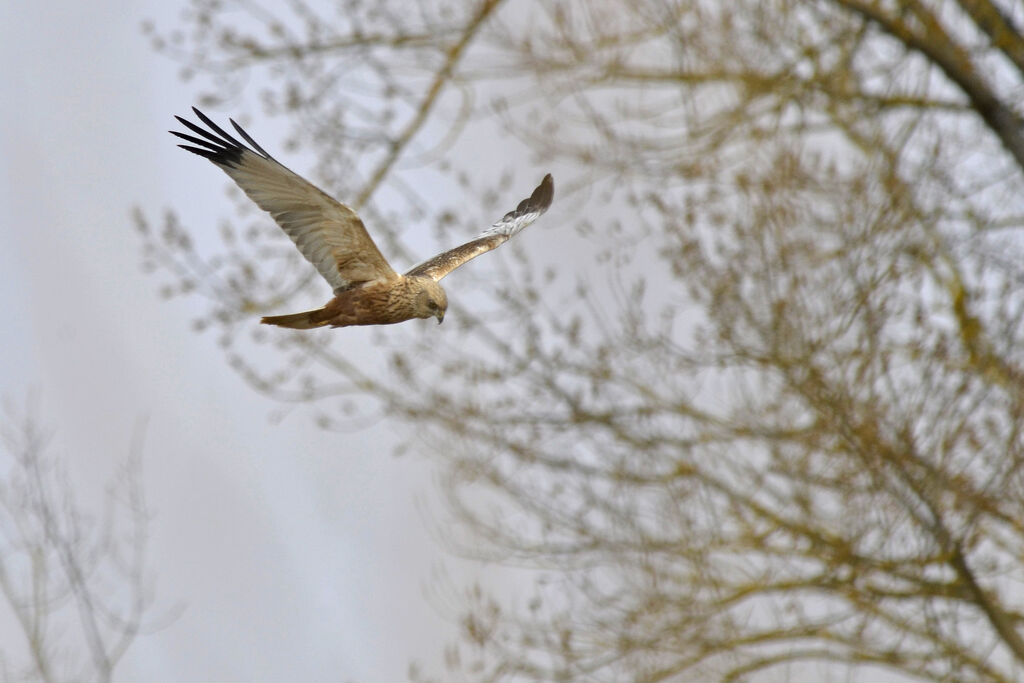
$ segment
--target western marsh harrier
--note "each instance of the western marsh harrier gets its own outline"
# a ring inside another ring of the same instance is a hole
[[[479,255],[496,248],[541,216],[553,202],[553,179],[549,173],[531,195],[472,241],[437,255],[399,276],[380,253],[357,214],[275,160],[232,119],[231,124],[248,146],[234,138],[197,109],[192,110],[209,131],[181,117],[174,117],[197,136],[175,131],[169,132],[189,143],[178,146],[207,158],[224,171],[260,208],[268,212],[333,289],[335,297],[318,310],[262,318],[261,323],[296,329],[391,324],[415,318],[435,318],[442,323],[447,306],[447,296],[438,282],[451,271]]]

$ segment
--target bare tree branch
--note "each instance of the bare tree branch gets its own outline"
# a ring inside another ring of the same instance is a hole
[[[60,460],[51,454],[51,435],[38,426],[32,414],[21,415],[8,406],[1,426],[5,453],[9,458],[9,469],[0,484],[0,590],[25,639],[28,663],[23,674],[28,679],[49,681],[72,680],[112,681],[115,667],[148,622],[147,615],[153,599],[145,564],[146,530],[149,520],[139,484],[141,439],[137,439],[118,485],[112,489],[112,514],[99,521],[79,507]],[[116,510],[122,490],[127,496],[127,511],[132,528],[128,562],[122,563],[121,523]],[[0,655],[4,662],[14,661],[14,651],[3,648]],[[77,661],[83,655],[87,663]]]
[[[373,225],[403,255],[394,227],[433,215],[438,235],[478,229],[511,173],[480,162],[479,138],[502,125],[508,147],[526,146],[558,165],[564,223],[539,242],[558,247],[512,250],[481,277],[466,273],[474,313],[447,333],[387,329],[374,338],[390,369],[378,373],[351,362],[341,336],[273,336],[238,324],[255,309],[301,294],[309,278],[272,226],[230,231],[221,254],[198,254],[177,219],[138,217],[150,265],[170,282],[168,295],[202,294],[210,302],[201,326],[217,330],[229,361],[256,390],[287,404],[309,403],[326,429],[382,418],[405,426],[411,444],[442,459],[451,518],[439,523],[453,551],[523,569],[534,591],[523,601],[468,588],[454,611],[465,637],[449,651],[446,680],[750,680],[808,666],[842,673],[881,668],[910,679],[1013,681],[1024,673],[1020,556],[1024,547],[1024,296],[1023,254],[1015,234],[1024,224],[1024,149],[1016,97],[1024,84],[1016,17],[994,1],[622,2],[481,3],[469,14],[442,0],[422,0],[418,23],[384,1],[381,25],[357,7],[337,27],[328,21],[259,48],[293,79],[266,85],[268,112],[290,111],[316,141],[327,186],[347,189],[339,170],[369,169],[357,196],[365,200],[377,188],[398,199]],[[454,209],[420,201],[397,163],[427,131],[448,131],[437,176],[459,178],[466,193]],[[436,40],[324,51],[328,36],[436,36]],[[239,43],[210,39],[192,46],[192,65],[230,63]],[[324,74],[360,72],[359,87],[381,99],[376,110]],[[456,82],[464,97],[457,108],[441,107],[443,89]]]

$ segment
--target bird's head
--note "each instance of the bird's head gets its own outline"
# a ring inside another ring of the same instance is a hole
[[[436,317],[439,325],[443,320],[448,304],[446,294],[439,284],[431,278],[425,277],[415,277],[420,291],[416,294],[415,303],[416,316],[420,318]]]

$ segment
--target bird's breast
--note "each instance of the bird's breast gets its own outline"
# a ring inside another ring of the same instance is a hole
[[[337,292],[335,298],[325,306],[325,310],[330,316],[331,326],[378,325],[398,323],[415,317],[413,297],[403,279],[395,281],[370,283]]]

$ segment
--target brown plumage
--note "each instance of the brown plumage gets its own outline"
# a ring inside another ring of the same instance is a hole
[[[192,109],[209,131],[181,117],[174,117],[199,137],[176,131],[169,132],[191,144],[178,146],[207,158],[227,173],[256,204],[269,213],[334,290],[334,298],[320,309],[287,315],[264,317],[260,322],[295,329],[310,329],[324,326],[377,325],[397,323],[414,318],[436,317],[442,323],[447,306],[447,296],[438,281],[462,264],[501,245],[544,213],[553,201],[553,177],[548,173],[531,195],[474,240],[436,256],[401,275],[392,269],[372,240],[356,213],[273,159],[232,119],[232,126],[250,147],[235,139],[197,109]]]

